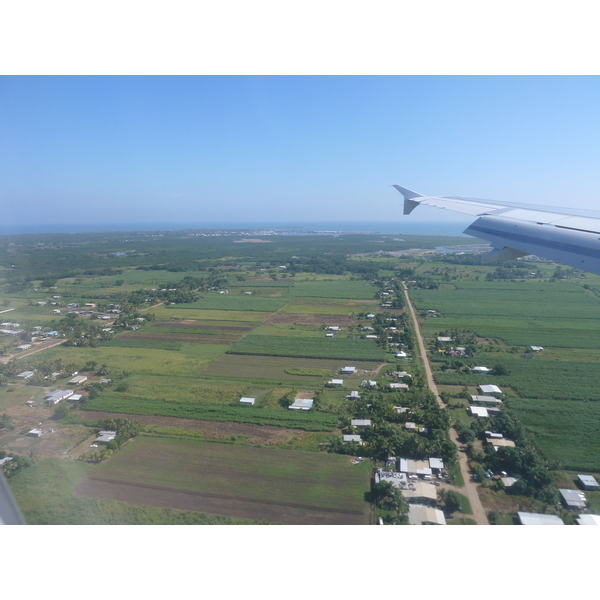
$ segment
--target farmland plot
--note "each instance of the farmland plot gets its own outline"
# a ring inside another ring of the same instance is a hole
[[[323,378],[323,374],[315,375],[294,375],[293,369],[302,369],[327,372],[330,377],[343,365],[340,360],[313,359],[299,358],[225,354],[207,366],[200,372],[204,375],[210,375],[222,377],[256,378],[289,381],[295,381],[299,383],[314,382],[319,385]],[[372,371],[380,364],[375,362],[353,361],[353,365],[358,369]]]
[[[321,338],[304,337],[247,335],[231,348],[228,352],[232,354],[254,354],[270,356],[287,356],[309,358],[332,358],[352,360],[381,361],[385,360],[385,353],[376,344],[374,340],[343,338]]]
[[[107,462],[96,467],[76,489],[76,493],[83,496],[115,499],[133,504],[157,506],[293,524],[366,524],[368,520],[368,504],[364,502],[364,494],[368,488],[368,470],[362,465],[352,465],[346,456],[239,446],[224,444],[148,437],[144,436],[129,444]]]

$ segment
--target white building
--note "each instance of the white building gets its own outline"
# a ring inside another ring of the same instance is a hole
[[[495,393],[499,394],[503,394],[501,390],[498,386],[494,385],[478,385],[479,389],[485,394]]]
[[[556,515],[543,514],[523,512],[518,511],[517,514],[522,525],[564,525],[564,522]]]
[[[254,405],[255,403],[255,398],[243,397],[240,399],[240,403],[248,405]]]

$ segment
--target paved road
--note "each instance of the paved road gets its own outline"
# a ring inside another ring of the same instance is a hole
[[[450,429],[450,436],[452,440],[458,447],[459,461],[461,472],[466,486],[459,491],[465,491],[471,505],[473,512],[473,517],[478,525],[485,525],[489,524],[477,491],[477,485],[471,481],[468,466],[468,459],[463,447],[457,439],[457,435],[454,429]],[[414,308],[408,294],[408,291],[405,284],[403,283],[408,308],[413,321],[421,357],[422,357],[429,387],[434,394],[441,408],[445,409],[446,407],[440,396],[436,385],[433,378],[428,358]]]

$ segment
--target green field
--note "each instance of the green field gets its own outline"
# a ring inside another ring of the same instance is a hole
[[[82,408],[82,415],[87,410],[142,415],[152,415],[214,421],[221,421],[301,429],[309,431],[331,431],[337,426],[338,418],[330,413],[312,411],[301,411],[281,409],[272,409],[255,406],[204,404],[181,401],[170,401],[158,399],[117,395],[107,392],[92,400],[88,400]]]
[[[186,440],[143,436],[129,444],[107,462],[99,465],[93,471],[93,477],[124,483],[130,486],[149,486],[196,494],[200,502],[216,498],[225,514],[251,508],[266,519],[271,515],[286,516],[287,523],[326,522],[366,523],[368,519],[368,505],[363,499],[368,487],[368,465],[351,465],[345,456],[281,450]],[[239,509],[239,501],[250,506]]]
[[[287,371],[291,369],[299,369],[320,372],[327,372],[326,376],[331,376],[344,365],[338,360],[297,358],[291,357],[276,357],[266,356],[225,354],[207,366],[200,372],[204,375],[210,375],[218,377],[237,378],[254,378],[285,381],[286,384],[305,385],[312,383],[320,385],[324,377],[320,375],[305,375],[299,376]],[[373,370],[380,364],[375,362],[354,361],[353,365],[362,370]]]
[[[291,296],[296,297],[330,298],[353,299],[373,299],[378,290],[374,286],[362,281],[335,280],[329,281],[321,281],[297,283],[290,290]]]
[[[287,295],[276,297],[261,296],[253,295],[249,296],[236,294],[224,294],[222,295],[217,294],[207,295],[199,301],[187,304],[177,304],[177,311],[188,309],[234,311],[273,312],[278,310],[285,305],[289,298]]]
[[[159,525],[219,525],[264,524],[265,521],[229,517],[193,511],[150,506],[136,506],[124,502],[99,498],[87,498],[74,496],[74,489],[89,474],[94,472],[94,467],[81,462],[57,459],[45,459],[22,471],[9,480],[11,490],[28,525],[58,524],[63,525]]]
[[[380,361],[385,360],[385,353],[376,344],[374,340],[344,338],[308,337],[247,335],[227,351],[232,354],[254,354],[270,356],[288,356],[308,358],[332,358],[353,360]]]
[[[547,457],[560,462],[565,469],[583,470],[600,473],[600,438],[597,433],[600,429],[600,408],[598,403],[579,401],[566,402],[555,400],[544,400],[520,398],[510,400],[510,413],[515,415],[519,421],[534,434],[536,442]]]

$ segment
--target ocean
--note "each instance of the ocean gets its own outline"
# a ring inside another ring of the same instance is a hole
[[[144,231],[166,231],[212,229],[223,230],[276,230],[291,233],[318,232],[323,233],[328,232],[335,233],[344,232],[391,235],[464,236],[463,232],[470,221],[461,222],[455,221],[442,222],[438,221],[408,221],[395,220],[383,222],[303,222],[299,223],[283,222],[214,222],[194,223],[190,222],[168,223],[122,223],[50,224],[0,224],[0,235],[19,234],[53,233],[121,232]]]

